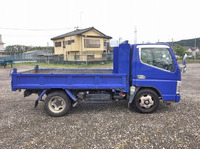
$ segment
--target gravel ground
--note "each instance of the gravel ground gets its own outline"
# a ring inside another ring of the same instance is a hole
[[[200,64],[195,64],[188,64],[188,68],[186,73],[182,75],[182,98],[180,103],[175,103],[170,106],[161,103],[157,112],[152,114],[141,114],[129,111],[126,102],[114,102],[110,104],[85,104],[83,103],[72,109],[66,116],[54,118],[47,115],[43,108],[43,102],[39,103],[38,107],[34,110],[34,102],[37,96],[32,95],[27,98],[23,98],[23,92],[12,92],[10,85],[9,68],[4,69],[0,68],[0,137],[0,149],[9,148],[149,148],[200,148],[200,105],[198,96],[200,91]],[[22,70],[26,70],[31,68],[26,66],[20,69]]]

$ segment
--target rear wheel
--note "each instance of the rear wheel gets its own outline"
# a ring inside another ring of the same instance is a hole
[[[60,91],[56,91],[51,93],[49,93],[44,102],[44,107],[46,111],[50,116],[57,117],[65,115],[70,109],[71,105],[71,101],[68,96],[67,96],[65,92]]]
[[[138,92],[135,97],[134,100],[133,105],[134,103],[135,110],[142,113],[152,113],[156,111],[159,105],[159,96],[152,90],[148,89],[144,89],[139,91]]]

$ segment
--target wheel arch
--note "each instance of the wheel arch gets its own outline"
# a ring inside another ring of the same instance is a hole
[[[162,96],[161,92],[156,88],[155,87],[147,86],[140,86],[136,93],[137,95],[137,92],[144,89],[148,89],[152,90],[158,95],[160,99],[163,99]]]
[[[66,89],[52,88],[48,90],[47,91],[46,95],[48,96],[49,93],[50,95],[50,93],[58,91],[59,93],[59,91],[64,93],[68,96],[72,103],[74,103],[76,101],[76,97],[74,96],[70,90]]]

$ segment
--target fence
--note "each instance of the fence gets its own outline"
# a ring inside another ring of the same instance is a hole
[[[47,54],[43,54],[25,55],[24,54],[18,55],[0,55],[0,61],[7,60],[11,60],[15,63],[26,62],[32,62],[45,63],[62,64],[70,64],[79,65],[87,63],[88,64],[104,64],[110,62],[112,62],[113,58],[113,53],[108,53],[110,54],[106,54],[102,55],[102,58],[88,58],[84,61],[75,60],[69,61],[64,60],[64,56],[63,55]]]

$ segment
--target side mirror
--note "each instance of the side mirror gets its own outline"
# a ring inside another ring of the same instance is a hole
[[[187,54],[185,54],[183,58],[183,63],[182,61],[183,66],[182,70],[184,74],[186,71],[186,66]]]

